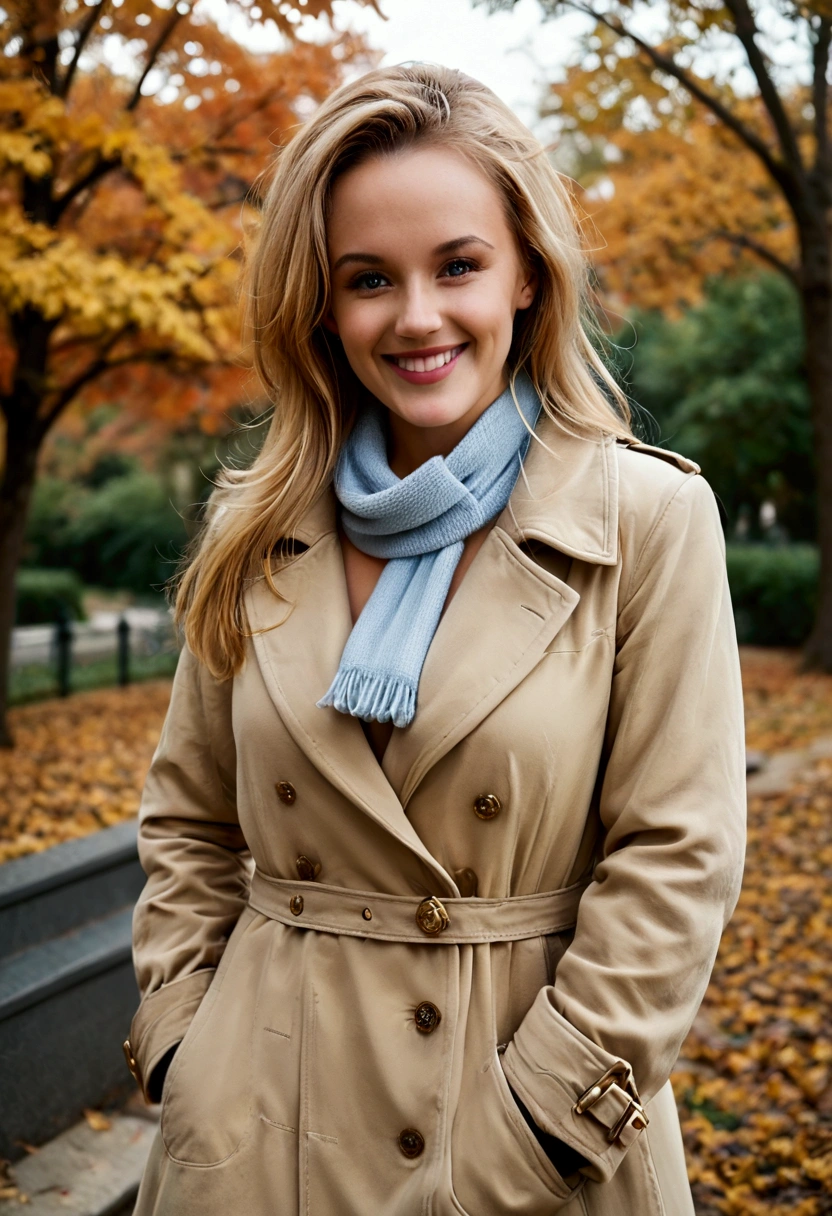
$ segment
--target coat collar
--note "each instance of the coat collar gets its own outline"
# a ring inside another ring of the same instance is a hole
[[[538,540],[574,558],[600,565],[614,565],[618,560],[618,447],[614,438],[588,439],[573,435],[544,414],[538,424],[517,483],[507,506],[496,522],[517,544],[529,539]],[[318,498],[296,529],[295,539],[311,547],[326,534],[336,532],[336,500],[330,484]]]
[[[255,654],[273,701],[294,740],[331,783],[422,858],[455,894],[454,882],[424,848],[404,809],[428,771],[481,721],[531,672],[579,602],[578,593],[532,560],[519,546],[526,540],[538,540],[576,558],[604,566],[618,561],[617,526],[618,494],[616,443],[579,439],[545,418],[528,452],[519,482],[439,623],[422,672],[417,715],[410,727],[395,732],[379,766],[357,719],[315,705],[330,684],[352,626],[341,551],[336,528],[336,504],[331,486],[320,496],[295,532],[294,539],[310,547],[276,573],[279,601],[261,579],[248,591],[247,604]],[[476,662],[468,659],[473,621],[477,640]]]
[[[544,415],[532,440],[522,471],[507,507],[497,522],[518,544],[529,539],[538,540],[574,558],[598,565],[616,565],[618,557],[618,447],[614,438],[587,439],[571,433]]]

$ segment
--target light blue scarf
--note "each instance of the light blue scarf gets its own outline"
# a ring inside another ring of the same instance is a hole
[[[335,472],[335,493],[342,506],[342,526],[354,545],[367,554],[390,559],[347,641],[334,680],[319,704],[366,720],[391,721],[399,728],[408,725],[415,715],[419,678],[467,537],[496,516],[505,507],[517,479],[540,409],[540,400],[528,377],[522,373],[515,382],[518,410],[509,387],[486,410],[447,457],[433,457],[401,480],[388,468],[382,406],[365,408],[343,447]]]

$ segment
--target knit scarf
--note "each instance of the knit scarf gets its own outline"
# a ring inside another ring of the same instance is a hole
[[[387,459],[382,407],[375,403],[362,411],[340,454],[335,473],[335,493],[341,505],[343,530],[354,545],[366,554],[389,559],[346,643],[334,681],[318,704],[367,720],[392,721],[397,728],[407,726],[415,716],[420,675],[467,537],[498,515],[506,505],[518,476],[541,406],[537,393],[525,373],[514,380],[519,412],[509,387],[484,412],[447,457],[434,456],[401,480],[390,470]]]

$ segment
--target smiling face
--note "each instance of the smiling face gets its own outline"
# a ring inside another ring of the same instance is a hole
[[[507,385],[506,362],[512,341],[514,312],[531,305],[535,287],[533,275],[523,262],[499,192],[477,167],[451,148],[427,147],[369,159],[343,175],[335,184],[327,228],[332,308],[325,324],[340,337],[348,361],[359,380],[390,412],[394,451],[390,463],[396,472],[395,448],[430,454],[447,454]]]

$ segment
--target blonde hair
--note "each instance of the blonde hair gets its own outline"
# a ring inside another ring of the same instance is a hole
[[[223,475],[194,554],[179,583],[175,608],[190,647],[217,678],[228,678],[242,665],[248,633],[242,598],[251,577],[264,574],[272,587],[272,558],[284,552],[302,518],[330,480],[342,440],[354,420],[362,390],[341,349],[322,324],[329,302],[326,220],[335,178],[368,158],[428,143],[459,150],[485,173],[504,197],[507,217],[526,261],[537,273],[538,285],[533,305],[517,315],[509,363],[511,377],[524,367],[552,418],[589,439],[603,434],[630,438],[628,403],[591,343],[588,332],[594,329],[587,262],[569,189],[531,133],[487,87],[456,70],[425,64],[411,64],[375,70],[335,91],[275,158],[264,198],[257,236],[247,254],[242,280],[244,327],[252,342],[254,367],[275,407],[265,444],[249,469]]]

